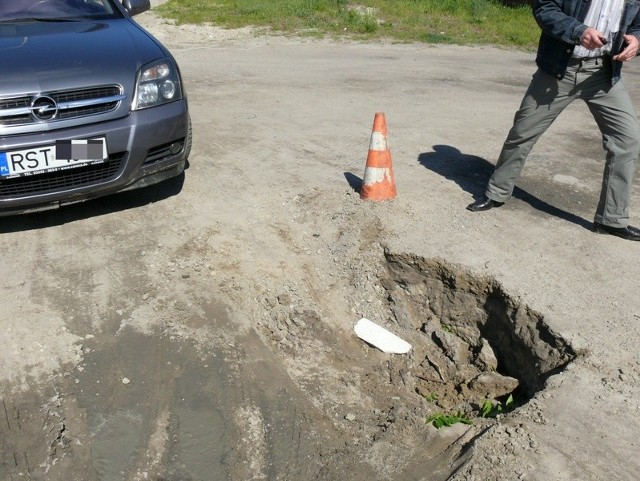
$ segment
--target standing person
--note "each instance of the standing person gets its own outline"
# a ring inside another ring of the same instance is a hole
[[[640,241],[640,229],[629,226],[629,203],[636,160],[640,151],[640,126],[630,97],[621,80],[622,64],[637,56],[640,43],[640,2],[636,0],[533,0],[533,15],[541,29],[536,61],[538,68],[515,116],[514,123],[505,141],[494,172],[487,185],[485,195],[467,207],[471,212],[483,211],[500,206],[509,199],[528,155],[535,143],[563,110],[575,99],[585,100],[601,132],[606,156],[601,193],[594,220],[593,229],[597,233],[609,234],[636,241]]]

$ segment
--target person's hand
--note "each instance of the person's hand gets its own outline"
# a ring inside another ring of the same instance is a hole
[[[625,34],[624,36],[625,44],[625,48],[617,55],[613,56],[613,60],[625,62],[633,58],[637,55],[640,43],[637,37],[633,35]]]
[[[590,50],[593,50],[601,47],[605,45],[606,41],[602,33],[591,27],[589,27],[584,33],[581,39],[580,45]]]

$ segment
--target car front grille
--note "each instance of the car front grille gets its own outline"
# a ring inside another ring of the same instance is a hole
[[[103,163],[54,172],[7,179],[0,179],[0,199],[6,199],[37,194],[43,194],[105,182],[113,178],[119,171],[128,153],[123,152],[110,155],[107,161]]]
[[[57,91],[6,98],[0,98],[0,127],[18,126],[78,118],[113,111],[121,101],[125,99],[126,95],[122,94],[122,89],[118,84],[81,89]],[[50,118],[39,118],[34,103],[43,98],[50,99],[55,103],[58,112]]]

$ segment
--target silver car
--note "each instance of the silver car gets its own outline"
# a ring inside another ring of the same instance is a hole
[[[191,127],[187,101],[178,66],[169,52],[161,43],[130,18],[150,8],[149,0],[49,0],[0,0],[0,215],[34,212],[148,185],[179,175],[183,172],[191,147]]]

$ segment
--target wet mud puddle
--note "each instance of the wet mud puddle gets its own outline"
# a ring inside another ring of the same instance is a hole
[[[95,479],[101,481],[140,480],[173,481],[261,479],[310,479],[323,468],[318,455],[340,441],[341,437],[304,398],[286,375],[273,365],[261,341],[254,335],[207,352],[199,351],[191,342],[173,339],[165,335],[154,337],[128,331],[118,337],[118,343],[87,353],[83,369],[74,381],[78,406],[86,412],[86,426],[91,446],[91,461]]]
[[[76,481],[187,481],[285,479],[338,479],[347,467],[360,464],[345,447],[346,434],[335,427],[329,418],[311,403],[281,368],[254,331],[239,337],[233,342],[221,342],[206,348],[166,334],[148,335],[127,329],[106,340],[96,337],[85,342],[84,362],[56,382],[43,385],[41,391],[0,398],[6,421],[0,418],[0,481],[34,479]],[[376,476],[364,462],[355,479],[372,479]]]
[[[229,459],[229,448],[232,428],[226,420],[231,399],[234,395],[232,375],[223,354],[213,354],[200,358],[193,347],[184,342],[171,341],[168,337],[155,338],[130,332],[121,336],[120,342],[105,349],[88,354],[83,370],[78,377],[77,403],[87,411],[87,428],[91,438],[93,463],[98,480],[110,481],[167,475],[172,479],[208,479],[212,466],[218,466],[222,475],[224,465]]]

